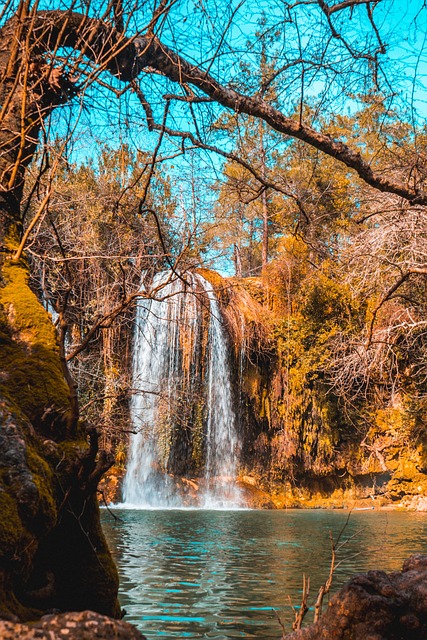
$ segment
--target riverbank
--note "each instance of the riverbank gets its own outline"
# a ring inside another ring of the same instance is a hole
[[[397,499],[391,499],[386,492],[378,493],[378,487],[374,485],[354,483],[351,487],[345,489],[340,487],[328,491],[319,489],[320,482],[313,488],[293,486],[289,484],[276,484],[268,488],[254,476],[248,475],[241,475],[236,483],[242,494],[242,501],[247,507],[255,509],[323,509],[366,510],[395,510],[427,512],[427,494],[423,492],[402,495]],[[100,504],[116,504],[122,502],[121,488],[125,470],[122,466],[113,466],[103,478],[99,486]],[[201,484],[199,478],[187,478],[175,476],[173,478],[179,491],[183,497],[184,506],[190,506],[197,501],[197,497]]]

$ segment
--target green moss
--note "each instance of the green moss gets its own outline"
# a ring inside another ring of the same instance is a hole
[[[119,617],[121,611],[117,600],[118,578],[117,570],[110,554],[100,523],[98,506],[94,495],[86,497],[83,502],[78,496],[70,496],[68,507],[63,513],[57,527],[40,544],[37,560],[39,565],[54,573],[55,578],[56,591],[48,606],[65,610],[75,610],[90,609],[106,615]]]
[[[96,498],[93,496],[87,500],[82,520],[84,529],[90,532],[91,546],[82,548],[82,552],[86,557],[85,571],[81,573],[80,583],[87,595],[88,604],[86,606],[106,615],[120,618],[120,607],[117,599],[118,581],[118,572],[111,555],[100,523],[99,507]],[[90,598],[94,599],[91,607]]]
[[[222,289],[227,288],[227,282],[221,275],[216,272],[206,268],[201,268],[196,270],[197,274],[198,273],[204,278],[215,288]]]
[[[267,389],[264,387],[261,392],[260,405],[260,415],[259,413],[261,419],[266,419],[269,425],[271,424],[271,414],[270,401]]]
[[[44,309],[28,285],[28,271],[24,263],[15,264],[8,262],[3,265],[2,273],[4,285],[0,290],[0,369],[2,373],[0,381],[0,392],[10,399],[33,422],[39,422],[43,416],[46,423],[57,421],[64,421],[69,410],[68,389],[62,374],[55,331],[48,314]]]
[[[27,446],[27,460],[28,466],[32,474],[33,481],[37,488],[39,498],[39,502],[37,506],[37,516],[34,522],[35,527],[40,529],[44,532],[54,526],[57,516],[57,509],[53,491],[55,483],[52,470],[45,460],[43,460],[33,447]]]
[[[400,464],[389,483],[387,489],[388,496],[393,500],[399,500],[406,496],[413,496],[420,495],[425,496],[427,492],[427,476],[424,474],[419,472],[414,464],[406,460],[401,460]]]
[[[9,319],[14,327],[21,335],[24,340],[31,345],[40,344],[58,353],[56,333],[48,314],[44,309],[35,295],[29,287],[29,278],[28,269],[24,263],[18,263],[6,262],[3,267],[2,273],[5,285],[0,291],[0,301],[7,313]]]
[[[203,451],[204,429],[204,404],[201,400],[194,405],[194,418],[192,432],[192,460],[196,472],[200,471],[203,466]]]
[[[58,443],[58,449],[61,453],[60,459],[66,458],[69,460],[74,460],[81,459],[82,455],[87,451],[88,447],[88,442],[81,434],[77,434],[75,438],[71,439]]]
[[[0,522],[0,550],[1,556],[9,559],[15,555],[22,540],[26,533],[21,521],[18,511],[16,499],[9,494],[5,489],[0,488],[0,511],[1,515]]]

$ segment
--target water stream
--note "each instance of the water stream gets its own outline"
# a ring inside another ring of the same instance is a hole
[[[133,370],[133,393],[131,407],[132,429],[126,475],[123,487],[124,505],[142,508],[173,508],[185,506],[197,506],[215,508],[240,506],[240,495],[235,483],[238,449],[230,373],[227,339],[218,302],[211,284],[199,274],[186,273],[181,279],[170,272],[163,272],[155,276],[147,296],[138,301],[135,324]],[[186,477],[196,477],[197,483],[191,480],[186,483]],[[192,487],[192,494],[183,490]]]

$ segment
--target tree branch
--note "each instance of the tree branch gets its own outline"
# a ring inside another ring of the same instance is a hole
[[[388,301],[391,297],[408,279],[411,275],[416,274],[427,275],[427,267],[412,267],[402,274],[400,278],[391,286],[372,312],[372,317],[369,325],[368,334],[365,345],[365,348],[367,348],[371,345],[372,341],[373,330],[378,313],[383,305]]]
[[[323,12],[328,16],[341,11],[347,8],[352,8],[357,5],[366,5],[370,4],[371,0],[344,0],[335,4],[329,7],[324,0],[318,0],[318,3]]]
[[[367,184],[383,192],[393,193],[407,200],[412,204],[427,204],[427,193],[423,191],[413,190],[398,180],[394,180],[373,170],[369,163],[365,161],[359,152],[351,148],[344,143],[286,116],[272,105],[256,96],[247,96],[222,85],[202,70],[188,62],[155,38],[148,41],[143,37],[137,39],[139,45],[144,51],[143,58],[140,63],[151,67],[160,71],[170,79],[181,84],[186,83],[191,84],[222,105],[238,113],[243,113],[261,118],[274,129],[279,132],[301,140],[344,163],[348,167],[354,169]]]
[[[412,204],[427,204],[427,193],[407,185],[399,180],[375,171],[357,150],[351,148],[345,143],[287,116],[257,95],[245,95],[218,82],[204,70],[190,63],[150,33],[126,39],[121,33],[104,22],[74,12],[58,11],[40,11],[33,18],[32,37],[34,44],[32,54],[40,54],[59,46],[77,48],[85,55],[123,81],[132,81],[144,67],[161,73],[178,84],[190,84],[221,105],[237,113],[244,113],[262,119],[278,132],[296,138],[333,157],[352,169],[369,185],[381,191],[396,194]],[[343,1],[329,8],[326,4],[328,16],[342,9],[358,4],[366,4],[365,0],[352,0],[352,2]],[[0,35],[4,35],[15,27],[16,18],[12,18],[5,26]],[[148,121],[150,116],[146,109]]]

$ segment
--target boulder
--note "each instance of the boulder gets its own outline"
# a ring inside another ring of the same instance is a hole
[[[147,640],[135,627],[126,622],[109,618],[91,611],[83,611],[44,616],[37,624],[29,625],[8,621],[0,621],[0,639],[5,640],[50,640],[91,640],[95,639],[100,640]]]
[[[427,637],[427,555],[413,555],[404,563],[402,571],[388,574],[382,571],[371,571],[353,578],[336,594],[331,599],[327,609],[318,622],[304,629],[296,631],[285,636],[286,640],[423,640]]]

